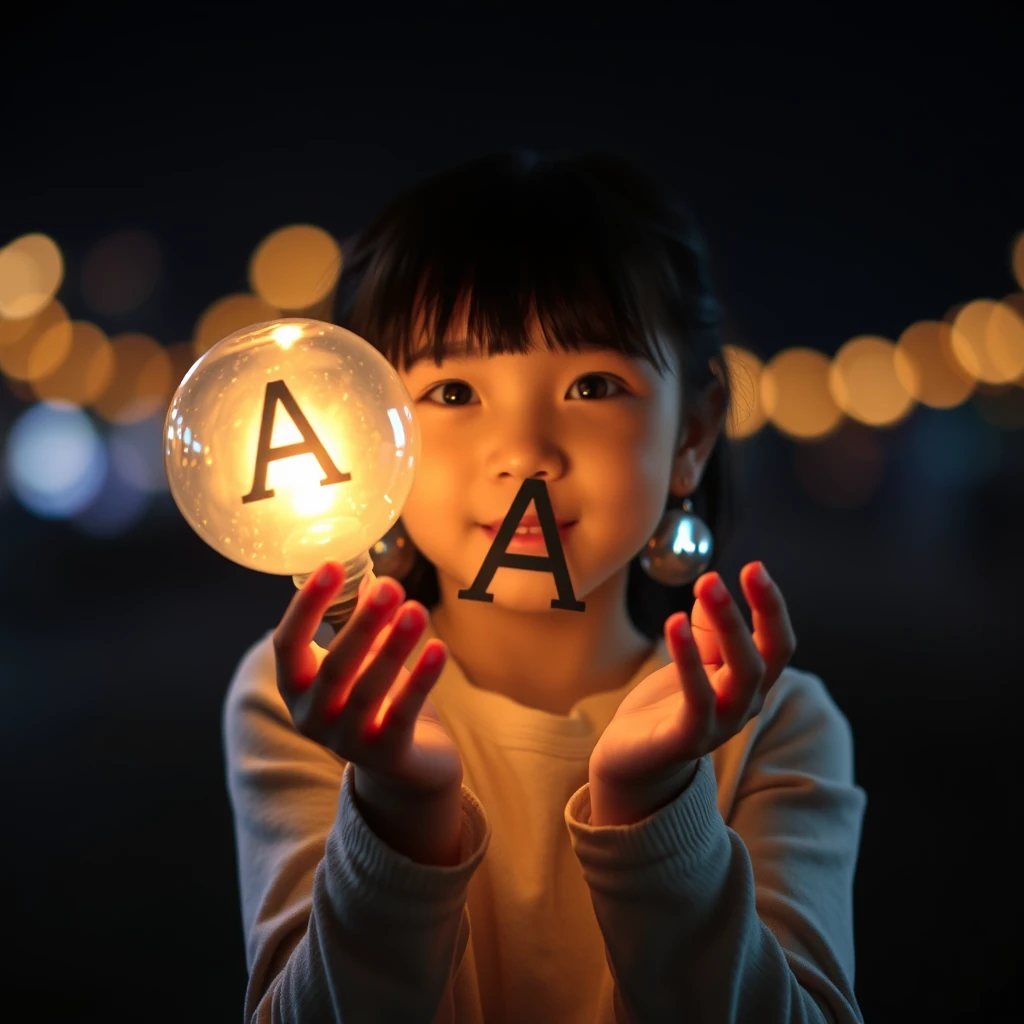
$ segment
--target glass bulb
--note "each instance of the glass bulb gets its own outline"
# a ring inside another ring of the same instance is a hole
[[[420,452],[420,436],[410,396],[399,375],[383,355],[356,334],[333,324],[302,318],[289,318],[249,326],[219,341],[190,368],[173,397],[165,421],[165,467],[171,492],[179,510],[199,536],[219,553],[245,567],[272,574],[306,576],[327,558],[369,568],[368,551],[397,520],[409,493]]]

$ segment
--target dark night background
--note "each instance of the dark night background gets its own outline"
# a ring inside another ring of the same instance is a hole
[[[142,227],[162,242],[165,270],[150,300],[125,317],[93,318],[108,332],[142,330],[167,343],[189,338],[198,315],[218,296],[247,289],[246,262],[256,243],[279,225],[311,221],[343,240],[404,186],[441,167],[501,147],[599,146],[633,155],[688,196],[709,239],[734,337],[763,357],[800,345],[831,353],[857,333],[895,338],[915,319],[940,318],[955,304],[1014,291],[1008,246],[1024,225],[1024,21],[1011,5],[968,4],[895,26],[893,12],[829,15],[827,7],[752,21],[739,14],[567,18],[552,10],[405,14],[288,5],[237,9],[64,4],[24,8],[2,31],[0,245],[33,230],[53,236],[68,262],[61,298],[73,316],[87,316],[76,290],[76,260],[109,230]],[[1010,1020],[1010,978],[1021,969],[1018,769],[1024,430],[993,427],[970,400],[947,412],[919,407],[893,430],[848,427],[814,458],[768,426],[743,443],[740,533],[719,567],[735,594],[742,564],[762,558],[785,591],[800,643],[794,665],[820,674],[855,729],[857,778],[869,797],[855,892],[856,989],[867,1022]],[[290,580],[253,573],[219,556],[194,534],[164,492],[129,532],[102,540],[28,513],[0,483],[0,720],[4,794],[4,1020],[229,1021],[241,1018],[246,970],[220,734],[221,701],[241,652],[275,624],[294,589]],[[800,476],[880,443],[885,467],[875,490],[854,508],[830,508],[807,493]],[[0,440],[28,404],[0,385]]]

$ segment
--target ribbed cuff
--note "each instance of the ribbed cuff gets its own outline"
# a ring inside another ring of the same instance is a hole
[[[706,755],[699,760],[696,775],[676,799],[647,818],[630,825],[596,827],[590,824],[591,812],[589,782],[575,792],[566,805],[565,819],[573,847],[590,885],[619,892],[652,893],[684,890],[690,886],[688,879],[721,850],[727,856],[728,834],[717,805],[717,787],[712,760]]]
[[[360,813],[354,798],[354,767],[349,761],[344,769],[338,803],[338,819],[328,836],[325,855],[331,863],[328,886],[337,885],[348,891],[336,894],[344,901],[374,902],[380,908],[389,906],[402,917],[414,914],[417,903],[435,911],[438,905],[463,902],[469,881],[484,857],[490,839],[491,829],[479,799],[462,784],[462,834],[459,865],[439,866],[420,864],[387,846],[372,830]]]

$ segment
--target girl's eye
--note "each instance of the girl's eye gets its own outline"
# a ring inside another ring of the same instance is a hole
[[[569,389],[568,395],[581,384],[585,384],[580,390],[581,396],[587,400],[601,399],[615,397],[619,393],[625,393],[626,389],[616,378],[606,374],[592,373],[580,377]],[[467,391],[472,392],[472,387],[462,381],[454,380],[439,384],[423,395],[423,399],[427,399],[436,392],[441,391],[441,401],[431,403],[458,407],[467,404],[458,400],[456,396]],[[618,392],[609,393],[609,385],[619,389]]]
[[[626,393],[625,387],[617,379],[606,374],[592,373],[581,377],[571,386],[570,393],[582,382],[586,382],[586,386],[581,389],[581,395],[585,394],[586,399],[600,399],[614,397],[618,394]],[[609,393],[609,385],[618,388],[618,392]]]

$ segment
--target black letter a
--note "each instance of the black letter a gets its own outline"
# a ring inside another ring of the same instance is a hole
[[[257,454],[253,486],[249,494],[242,497],[242,503],[249,503],[274,497],[275,492],[266,488],[268,462],[312,452],[326,475],[320,486],[350,481],[351,474],[340,472],[334,464],[283,380],[267,383]],[[270,448],[276,405],[279,400],[305,440],[277,448]]]
[[[559,536],[556,522],[544,481],[525,479],[506,517],[499,528],[491,548],[470,589],[457,591],[457,598],[493,603],[493,595],[487,593],[487,587],[499,566],[542,572],[550,572],[554,575],[560,599],[551,601],[551,608],[584,612],[586,604],[575,599]],[[512,554],[507,552],[507,546],[532,499],[534,503],[548,553],[547,556]]]

